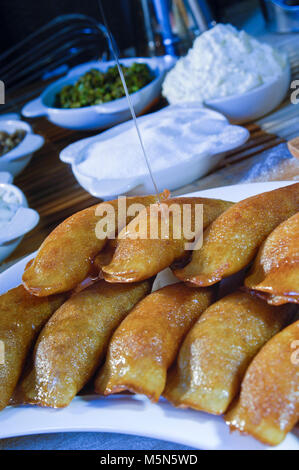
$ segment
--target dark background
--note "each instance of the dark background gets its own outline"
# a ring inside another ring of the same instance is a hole
[[[97,0],[0,0],[0,52],[4,51],[25,37],[30,33],[50,20],[61,14],[74,13],[80,13],[88,15],[100,21],[100,15]],[[123,50],[134,46],[137,51],[144,37],[141,9],[139,0],[102,0],[102,1],[110,27],[120,49]],[[210,4],[217,20],[228,20],[226,10],[231,7],[238,8],[243,2],[239,0],[210,0]],[[246,0],[247,4],[252,3],[257,4],[254,0],[251,3]]]
[[[0,0],[0,36],[1,40],[0,49],[1,52],[5,50],[24,38],[30,33],[57,16],[70,13],[80,13],[90,16],[99,21],[101,20],[98,4],[97,0],[11,0]],[[124,48],[128,47],[135,42],[134,31],[132,27],[132,14],[135,1],[129,0],[101,0],[111,29],[115,35],[118,43],[120,40]]]

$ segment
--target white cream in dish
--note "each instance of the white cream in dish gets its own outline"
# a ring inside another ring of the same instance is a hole
[[[14,191],[12,191],[6,188],[0,187],[0,229],[4,229],[7,224],[11,221],[20,206],[21,206],[20,201]]]
[[[188,161],[199,156],[208,158],[211,152],[216,153],[221,146],[236,142],[244,133],[244,129],[237,126],[230,126],[225,118],[213,117],[203,112],[202,108],[191,105],[184,107],[168,107],[161,111],[143,118],[139,122],[139,127],[147,154],[153,171],[158,171],[170,168],[185,161],[188,166]],[[89,144],[84,150],[84,154],[76,166],[78,171],[82,174],[100,179],[126,179],[134,176],[146,175],[148,171],[141,150],[140,143],[137,137],[136,130],[132,123],[129,129],[118,133],[112,137]]]
[[[186,56],[178,60],[173,69],[169,71],[164,81],[162,89],[163,94],[171,104],[187,101],[196,101],[202,103],[206,101],[244,93],[271,81],[281,75],[287,66],[287,56],[279,52],[267,44],[262,43],[250,36],[244,31],[239,31],[231,25],[219,24],[207,31],[197,38]]]

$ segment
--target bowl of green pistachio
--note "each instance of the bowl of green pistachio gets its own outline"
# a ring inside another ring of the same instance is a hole
[[[22,110],[23,116],[28,117],[46,116],[48,120],[57,125],[65,128],[79,130],[104,129],[129,119],[131,115],[128,102],[117,67],[113,61],[106,62],[94,61],[74,67],[67,75],[48,86],[40,96],[26,104]],[[151,107],[160,95],[162,82],[166,72],[173,63],[173,59],[166,57],[120,59],[120,63],[136,115],[140,114]]]

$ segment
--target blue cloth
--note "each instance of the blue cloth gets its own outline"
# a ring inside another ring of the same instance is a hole
[[[5,439],[0,440],[0,450],[188,450],[192,448],[177,444],[159,440],[121,434],[107,433],[57,433],[41,435],[27,436]]]

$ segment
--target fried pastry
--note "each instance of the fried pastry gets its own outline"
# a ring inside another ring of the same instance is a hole
[[[3,409],[8,403],[13,393],[24,366],[27,355],[37,336],[40,330],[57,308],[59,308],[65,299],[65,295],[57,295],[50,297],[38,298],[28,293],[23,286],[19,286],[0,296],[0,339],[3,343],[4,347],[4,363],[0,365],[0,409]]]
[[[252,289],[265,293],[268,302],[277,305],[289,302],[299,303],[299,212],[278,226],[268,237],[261,247],[256,258],[250,274],[245,281],[245,286]]]
[[[19,385],[16,396],[16,401],[51,407],[66,407],[92,376],[104,357],[109,340],[114,330],[129,312],[136,303],[149,293],[151,286],[151,281],[129,285],[111,285],[102,280],[73,296],[59,308],[41,332],[34,350],[32,366]]]
[[[108,282],[136,282],[151,277],[170,265],[175,261],[185,256],[186,252],[185,246],[187,241],[184,235],[183,224],[183,216],[179,221],[169,216],[169,233],[166,238],[161,236],[162,231],[161,228],[163,217],[163,210],[159,214],[157,235],[156,239],[150,236],[151,230],[151,224],[153,219],[151,215],[155,208],[152,206],[143,211],[140,215],[140,223],[139,227],[146,227],[147,231],[147,237],[141,238],[133,238],[138,230],[136,230],[136,221],[131,222],[119,235],[117,241],[117,246],[111,262],[108,266],[103,267],[104,277]],[[169,207],[173,204],[177,204],[182,213],[184,204],[189,204],[191,209],[191,226],[194,225],[196,205],[203,205],[203,214],[202,227],[199,229],[204,229],[223,212],[228,208],[232,206],[232,203],[219,200],[193,197],[195,198],[175,198],[165,202],[165,206]],[[179,223],[179,228],[175,225]]]
[[[184,408],[188,407],[214,414],[223,414],[235,396],[238,392],[242,378],[250,362],[264,344],[285,325],[288,318],[288,313],[286,307],[274,307],[246,292],[236,291],[213,304],[207,309],[195,324],[186,337],[179,352],[177,362],[168,374],[166,387],[163,395],[173,404]]]
[[[232,430],[238,430],[242,433],[250,434],[265,444],[276,445],[283,441],[289,431],[295,426],[299,419],[299,320],[286,328],[271,339],[261,350],[251,363],[242,382],[240,396],[238,400],[225,416],[225,420]]]
[[[299,211],[299,183],[281,188],[246,199],[236,204],[217,218],[205,232],[202,248],[193,252],[191,262],[183,268],[175,271],[175,275],[181,280],[191,282],[199,286],[206,286],[211,285],[239,271],[252,261],[259,247],[268,235],[281,223]]]
[[[97,273],[101,278],[103,274],[102,272],[102,268],[107,265],[111,262],[116,248],[117,240],[115,239],[111,239],[113,240],[109,240],[103,250],[94,258],[93,263],[94,269],[96,274]]]
[[[74,288],[86,278],[92,266],[92,260],[101,250],[105,246],[107,239],[98,238],[96,234],[96,227],[101,218],[98,214],[102,204],[98,204],[76,213],[64,221],[52,231],[42,244],[33,262],[25,271],[23,275],[23,283],[26,289],[31,293],[38,296],[43,296],[66,291]],[[126,198],[127,208],[134,204],[142,204],[146,206],[157,201],[157,196],[146,196],[142,197]],[[118,210],[118,200],[113,200],[108,203],[114,208],[115,220],[115,225],[118,225],[119,220],[117,220]],[[135,216],[127,216],[122,226],[126,225]],[[110,229],[108,226],[107,231],[108,238]]]
[[[177,283],[163,288],[149,295],[138,304],[124,320],[115,332],[109,345],[106,361],[96,380],[95,388],[98,393],[107,395],[125,390],[146,395],[153,401],[157,402],[164,388],[168,369],[175,359],[182,340],[195,321],[208,306],[211,302],[212,293],[210,289],[200,289],[186,286],[182,283]]]

